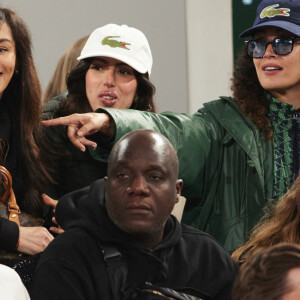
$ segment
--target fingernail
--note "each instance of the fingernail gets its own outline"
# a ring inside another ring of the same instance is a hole
[[[85,147],[82,147],[79,149],[83,152],[85,152]]]
[[[82,137],[83,136],[83,132],[82,131],[78,131],[77,134],[78,136]]]

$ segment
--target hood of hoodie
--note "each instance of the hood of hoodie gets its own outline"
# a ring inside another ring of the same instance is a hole
[[[90,185],[84,188],[72,192],[62,197],[59,201],[55,211],[55,216],[58,223],[64,230],[68,230],[72,228],[81,228],[90,234],[100,242],[121,244],[127,248],[132,246],[136,248],[137,246],[130,234],[126,233],[115,225],[111,220],[107,213],[105,205],[105,186],[103,178],[94,182]],[[159,250],[171,247],[177,244],[182,235],[181,226],[180,224],[174,216],[170,215],[165,226],[163,239],[159,245],[154,249]]]

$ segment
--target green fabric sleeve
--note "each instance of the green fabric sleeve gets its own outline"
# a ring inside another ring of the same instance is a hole
[[[203,191],[203,185],[202,185],[206,162],[211,154],[211,144],[213,139],[217,139],[215,128],[205,120],[208,114],[201,112],[192,115],[167,112],[160,114],[138,111],[130,109],[126,110],[110,109],[98,109],[97,112],[104,112],[110,115],[114,120],[116,127],[115,137],[113,143],[115,143],[128,132],[139,129],[150,129],[161,133],[167,137],[174,147],[178,154],[180,171],[179,176],[184,182],[183,194],[187,197],[199,197]],[[90,151],[93,157],[98,160],[102,160],[105,155],[100,143],[97,149]]]

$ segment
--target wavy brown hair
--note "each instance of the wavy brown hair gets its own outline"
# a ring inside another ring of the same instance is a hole
[[[19,156],[17,160],[21,165],[23,181],[25,189],[25,193],[23,201],[24,209],[34,215],[41,215],[43,206],[41,198],[41,194],[45,185],[50,178],[40,153],[40,148],[43,144],[43,135],[40,124],[41,110],[41,89],[40,84],[34,64],[31,49],[31,38],[27,27],[21,18],[14,12],[8,9],[0,8],[0,26],[5,23],[10,27],[15,44],[16,58],[16,70],[9,84],[5,90],[1,100],[11,117],[12,123],[12,135],[13,145]]]
[[[67,77],[67,82],[68,95],[66,101],[63,101],[53,117],[55,117],[77,113],[84,113],[92,111],[86,93],[85,76],[89,68],[91,63],[91,59],[86,59],[81,61],[80,61],[78,65],[71,71]],[[135,100],[130,108],[133,109],[145,111],[156,112],[154,101],[155,88],[149,79],[148,73],[144,74],[135,71],[135,76],[137,80],[137,90],[136,92],[137,100]]]
[[[243,263],[247,259],[259,250],[284,242],[300,244],[300,176],[298,176],[294,183],[285,195],[270,209],[266,213],[260,220],[253,230],[248,241],[243,246],[239,248],[232,254],[232,258],[239,263]]]
[[[262,299],[266,300],[283,299],[283,296],[291,292],[295,289],[295,284],[288,279],[289,271],[296,268],[300,268],[300,245],[285,243],[278,245],[260,251],[251,257],[245,264],[241,266],[240,271],[234,283],[232,291],[232,300],[257,300]]]
[[[263,88],[259,82],[253,61],[253,59],[249,57],[247,53],[246,46],[244,46],[237,59],[234,70],[232,80],[232,84],[231,89],[232,89],[235,100],[241,109],[245,114],[259,129],[269,140],[272,135],[270,124],[267,116],[269,105]]]

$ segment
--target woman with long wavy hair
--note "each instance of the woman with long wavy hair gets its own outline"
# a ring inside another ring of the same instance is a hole
[[[13,187],[20,210],[41,217],[43,213],[43,203],[41,194],[51,178],[45,166],[46,157],[42,157],[40,149],[42,146],[43,136],[40,124],[41,108],[41,89],[37,74],[32,57],[30,36],[27,28],[22,19],[14,12],[8,9],[0,8],[0,74],[1,78],[0,89],[0,163],[11,173],[13,181]],[[42,251],[54,237],[43,227],[18,227],[16,223],[0,217],[0,248],[6,250],[15,250],[29,254],[34,254]]]

